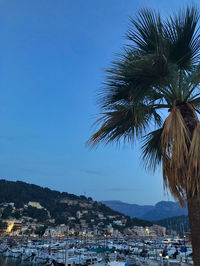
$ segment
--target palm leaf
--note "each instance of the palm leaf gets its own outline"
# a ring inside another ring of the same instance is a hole
[[[160,128],[156,130],[151,132],[145,136],[144,136],[143,140],[142,151],[142,159],[146,168],[150,169],[154,171],[155,171],[157,166],[159,166],[162,161],[162,156],[161,141],[161,137],[163,128]]]
[[[193,97],[188,100],[188,103],[190,103],[196,112],[197,111],[199,114],[200,110],[200,97],[198,97],[199,95],[200,94],[196,95],[193,99]]]
[[[183,96],[184,101],[189,101],[189,102],[195,98],[196,98],[199,92],[200,76],[200,65],[195,65],[197,66],[194,66],[191,72],[187,75],[183,81],[184,85],[183,87],[185,88],[184,97]]]
[[[199,12],[195,7],[189,8],[188,8],[179,12],[179,14],[172,17],[166,22],[165,30],[166,38],[168,39],[169,51],[169,58],[171,62],[175,63],[182,69],[187,70],[191,70],[191,66],[199,61],[200,57],[200,44],[198,30]]]
[[[131,24],[131,28],[128,32],[127,37],[131,42],[132,40],[132,46],[137,50],[144,55],[145,54],[150,54],[148,53],[154,54],[162,51],[163,33],[163,26],[161,20],[160,14],[159,13],[149,9],[141,9],[135,19],[130,19]]]
[[[143,132],[147,129],[149,122],[154,118],[155,123],[159,125],[162,123],[161,118],[156,112],[153,108],[140,104],[135,106],[125,104],[127,105],[115,105],[113,108],[114,110],[103,113],[102,116],[96,123],[101,125],[99,130],[89,139],[88,144],[94,146],[102,142],[106,144],[113,142],[118,142],[122,139],[125,141],[134,141],[136,137],[142,136]]]
[[[139,102],[147,103],[151,104],[157,101],[163,102],[167,100],[168,103],[173,103],[174,99],[176,99],[176,95],[174,95],[167,85],[169,84],[169,80],[173,78],[174,80],[174,73],[176,69],[170,65],[169,69],[165,58],[151,55],[147,56],[142,56],[135,55],[130,52],[129,55],[123,56],[118,60],[120,61],[113,62],[113,66],[107,72],[107,80],[104,84],[104,86],[101,90],[99,97],[98,103],[102,109],[112,108],[112,105],[123,103],[124,101]]]

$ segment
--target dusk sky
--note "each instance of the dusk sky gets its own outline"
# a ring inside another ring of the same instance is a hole
[[[125,202],[141,204],[154,204],[159,201],[171,199],[164,194],[161,169],[157,170],[155,174],[144,170],[140,156],[140,145],[126,145],[121,147],[111,146],[101,146],[97,149],[91,150],[84,144],[94,131],[91,127],[99,110],[96,104],[96,96],[104,79],[104,69],[108,68],[116,53],[127,43],[124,36],[128,28],[129,16],[134,16],[140,7],[152,7],[160,10],[163,16],[171,14],[181,7],[194,3],[200,8],[199,1],[182,0],[60,0],[0,0],[0,103],[0,178],[10,180],[19,180],[79,195],[84,193],[96,200],[120,200]]]

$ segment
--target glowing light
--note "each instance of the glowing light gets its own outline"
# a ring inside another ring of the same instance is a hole
[[[14,222],[11,222],[8,226],[6,232],[11,232],[14,225]]]

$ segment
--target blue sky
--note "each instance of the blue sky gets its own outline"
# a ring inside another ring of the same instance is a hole
[[[162,174],[159,168],[155,174],[147,172],[143,169],[140,157],[140,149],[138,145],[131,147],[127,145],[120,148],[113,146],[101,147],[91,151],[84,144],[92,133],[91,126],[98,112],[95,97],[104,79],[104,70],[126,42],[124,36],[128,27],[128,16],[134,16],[140,7],[151,7],[158,8],[163,15],[167,15],[193,1],[175,0],[83,0],[14,0],[4,1],[0,0],[0,32],[1,36],[0,49],[0,178],[11,180],[20,180],[80,195],[84,193],[98,200],[107,200],[116,199],[131,203],[152,204],[169,197],[164,195],[162,181]]]

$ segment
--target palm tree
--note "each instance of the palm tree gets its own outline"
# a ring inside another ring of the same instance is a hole
[[[188,207],[192,241],[194,265],[200,265],[200,123],[197,115],[200,111],[200,38],[198,25],[199,13],[195,7],[189,7],[163,20],[158,12],[148,9],[142,9],[135,18],[130,20],[130,28],[127,34],[129,42],[120,55],[107,71],[106,81],[100,92],[98,101],[101,111],[97,123],[100,129],[88,139],[91,146],[95,146],[100,143],[108,144],[114,142],[133,142],[138,139],[142,142],[142,157],[146,167],[154,170],[162,164],[164,185],[165,189],[169,189],[174,197],[183,205],[187,202]]]

